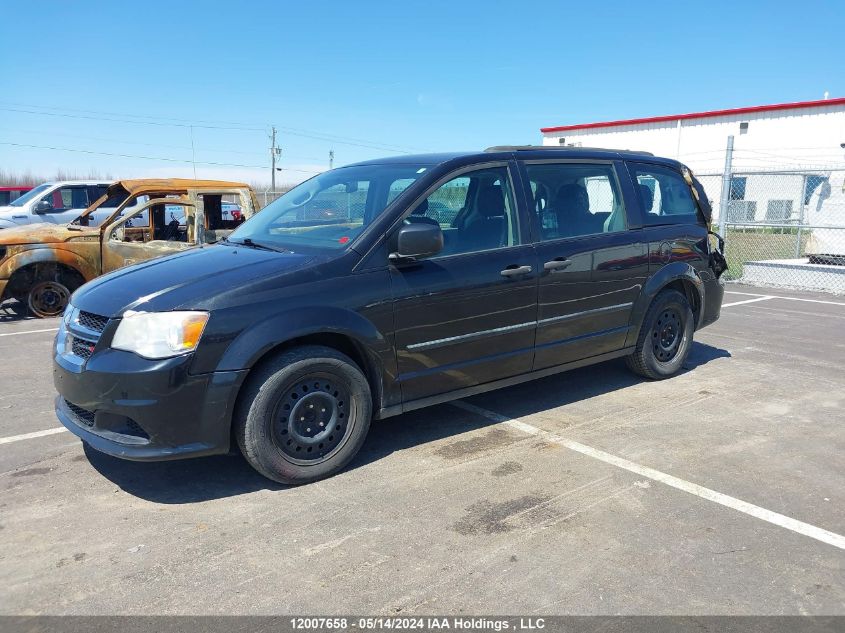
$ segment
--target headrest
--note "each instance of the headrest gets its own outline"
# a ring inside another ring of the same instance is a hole
[[[559,210],[564,210],[568,212],[573,212],[582,213],[589,212],[589,197],[586,189],[580,185],[571,183],[562,185],[558,190],[555,199],[555,207]]]
[[[424,199],[414,210],[411,215],[418,216],[425,216],[428,210],[429,204],[428,199]]]
[[[480,189],[478,197],[478,208],[481,215],[487,218],[500,217],[505,215],[505,207],[502,187],[499,185],[491,185]]]
[[[643,206],[646,213],[650,212],[652,209],[654,198],[654,194],[651,188],[644,184],[639,184],[640,195]]]

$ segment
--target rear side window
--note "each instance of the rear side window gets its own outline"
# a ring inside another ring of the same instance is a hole
[[[630,165],[635,181],[637,194],[641,202],[644,213],[643,221],[647,225],[694,224],[705,222],[692,196],[691,191],[681,174],[667,167],[633,163]]]
[[[609,164],[563,163],[526,163],[525,167],[533,196],[533,209],[537,216],[543,241],[622,231],[626,230],[625,212],[613,166]]]

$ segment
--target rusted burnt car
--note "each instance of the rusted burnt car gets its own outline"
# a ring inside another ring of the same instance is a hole
[[[234,182],[179,179],[121,180],[110,186],[105,194],[72,222],[64,225],[38,224],[0,231],[0,301],[13,297],[25,305],[33,315],[40,317],[56,316],[62,313],[73,291],[84,283],[104,273],[142,261],[174,253],[202,244],[215,243],[230,233],[258,210],[257,199],[247,184]]]

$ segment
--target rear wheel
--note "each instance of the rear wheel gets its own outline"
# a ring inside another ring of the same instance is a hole
[[[635,350],[626,360],[629,368],[638,374],[654,380],[666,378],[677,373],[686,361],[692,345],[694,325],[694,316],[688,301],[682,293],[674,290],[663,290],[655,297],[644,319]]]
[[[236,414],[235,431],[237,442],[247,461],[262,475],[283,484],[303,484],[333,475],[344,467],[356,454],[365,440],[370,424],[372,405],[369,385],[359,367],[347,356],[333,349],[320,346],[301,346],[284,352],[261,367],[250,379],[240,400]]]

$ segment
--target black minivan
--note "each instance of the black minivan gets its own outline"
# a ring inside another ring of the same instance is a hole
[[[58,420],[96,450],[131,460],[156,460],[225,453],[236,443],[252,466],[268,478],[290,484],[314,481],[342,470],[363,444],[372,418],[381,418],[624,355],[633,371],[654,380],[678,373],[689,353],[694,331],[717,320],[722,304],[724,259],[709,235],[711,209],[702,186],[682,163],[640,152],[577,148],[495,147],[484,152],[397,157],[354,164],[320,174],[282,196],[219,243],[115,271],[81,287],[73,296],[56,337],[54,372]]]

